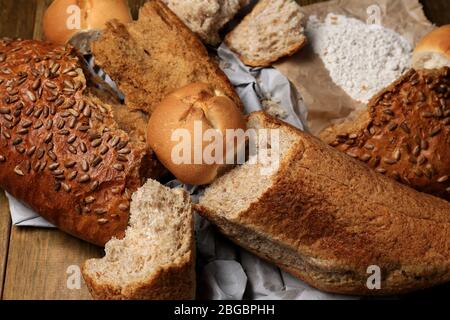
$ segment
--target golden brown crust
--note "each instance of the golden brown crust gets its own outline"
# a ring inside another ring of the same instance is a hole
[[[450,25],[446,25],[435,29],[429,33],[417,44],[413,54],[413,66],[420,58],[420,54],[424,53],[428,53],[432,52],[441,54],[441,55],[450,59]]]
[[[93,298],[97,300],[191,300],[195,299],[196,284],[195,279],[195,257],[193,246],[191,252],[187,253],[177,261],[169,265],[161,266],[145,280],[139,283],[135,283],[131,286],[123,288],[109,284],[102,284],[95,281],[85,269],[85,265],[82,266],[82,273],[87,286]]]
[[[450,122],[450,68],[443,68],[438,70],[428,70],[410,71],[371,100],[366,110],[353,122],[349,122],[331,127],[321,133],[321,138],[326,142],[349,155],[366,163],[372,168],[420,191],[428,193],[450,200]]]
[[[68,233],[95,244],[102,245],[113,236],[122,237],[128,221],[130,196],[141,184],[140,172],[144,161],[149,168],[154,160],[149,159],[149,151],[144,143],[130,142],[128,134],[118,128],[109,105],[105,104],[86,88],[86,80],[79,60],[70,47],[66,48],[31,40],[21,41],[1,40],[0,45],[0,114],[0,186],[17,198],[24,202],[49,221]]]
[[[243,110],[243,105],[230,82],[218,66],[208,55],[207,51],[200,41],[181,21],[178,17],[159,0],[153,0],[146,3],[141,9],[138,21],[125,25],[115,21],[110,23],[100,39],[93,44],[93,52],[96,58],[96,62],[117,82],[120,89],[125,93],[127,105],[132,109],[141,110],[150,114],[159,102],[169,93],[192,82],[205,82],[220,89]]]
[[[450,204],[444,200],[417,192],[381,175],[316,139],[278,121],[258,113],[250,116],[261,118],[265,128],[281,128],[298,137],[298,141],[282,162],[270,188],[246,209],[238,213],[235,218],[224,218],[209,208],[201,199],[196,209],[213,222],[227,235],[240,244],[310,284],[325,291],[349,294],[383,295],[407,292],[444,283],[450,280]],[[367,290],[366,283],[368,277],[367,268],[372,265],[380,266],[382,273],[381,290]]]

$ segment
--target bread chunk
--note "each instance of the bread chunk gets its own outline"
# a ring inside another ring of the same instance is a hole
[[[268,66],[282,57],[292,55],[304,46],[307,40],[304,31],[305,16],[300,7],[294,0],[261,0],[236,28],[226,36],[225,41],[229,48],[236,52],[244,63],[250,66],[259,67]]]
[[[115,21],[109,23],[101,38],[93,44],[93,51],[96,61],[111,77],[125,95],[125,102],[130,109],[142,111],[150,115],[162,99],[174,90],[194,82],[205,82],[220,90],[230,98],[242,109],[242,103],[228,79],[218,66],[208,55],[207,51],[200,41],[181,21],[178,17],[159,0],[153,0],[148,2],[140,9],[139,20],[126,25]]]
[[[100,259],[91,259],[85,262],[82,270],[84,278],[92,295],[96,299],[106,299],[159,300],[163,299],[182,300],[195,298],[195,246],[192,209],[189,195],[182,189],[170,189],[153,180],[148,180],[145,185],[132,195],[130,221],[125,237],[121,240],[113,239],[106,244],[104,257]]]

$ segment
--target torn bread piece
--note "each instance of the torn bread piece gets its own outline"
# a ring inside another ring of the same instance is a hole
[[[268,66],[282,57],[292,55],[305,45],[307,40],[304,31],[305,16],[300,7],[294,0],[261,0],[236,28],[229,33],[225,38],[225,42],[230,49],[237,53],[240,59],[247,65],[257,67],[263,67]]]
[[[150,0],[140,10],[138,21],[127,24],[123,24],[117,21],[112,21],[103,32],[101,38],[92,45],[96,63],[116,82],[120,90],[124,93],[126,105],[133,110],[140,110],[150,115],[159,102],[170,93],[177,89],[194,82],[203,82],[209,84],[231,99],[243,110],[243,106],[237,94],[228,79],[213,59],[209,57],[208,52],[201,42],[168,7],[158,0]]]
[[[105,258],[87,260],[82,268],[83,276],[93,298],[104,300],[182,300],[195,298],[195,248],[193,218],[190,198],[187,192],[181,189],[170,189],[153,180],[148,180],[145,185],[132,195],[129,225],[123,240],[113,239],[105,245]]]
[[[270,176],[259,170],[266,164],[260,161],[256,164],[247,163],[237,167],[216,180],[205,192],[195,208],[205,217],[215,224],[221,232],[238,244],[311,285],[324,291],[346,294],[371,295],[383,295],[403,293],[446,283],[450,280],[450,203],[438,198],[415,191],[373,171],[361,163],[330,147],[321,141],[261,112],[249,115],[248,126],[258,131],[262,129],[279,131],[279,143],[272,141],[271,150],[279,144],[280,165]],[[367,284],[372,271],[371,266],[380,272],[380,290],[370,290]]]

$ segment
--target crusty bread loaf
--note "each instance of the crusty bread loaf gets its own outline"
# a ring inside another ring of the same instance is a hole
[[[205,83],[194,83],[177,90],[167,96],[154,111],[148,123],[147,142],[163,164],[169,170],[183,183],[194,185],[201,185],[210,183],[231,164],[227,164],[227,159],[233,159],[239,148],[245,148],[245,139],[238,147],[235,136],[227,135],[227,130],[234,132],[239,129],[244,133],[246,126],[244,117],[234,102],[218,90]],[[218,133],[222,136],[206,141],[202,138],[212,133]],[[222,154],[212,155],[211,147],[222,149]],[[210,148],[209,154],[205,148]],[[204,159],[209,156],[214,159]],[[188,133],[188,138],[183,134]]]
[[[132,195],[130,221],[125,237],[121,240],[113,239],[106,244],[104,258],[87,260],[82,269],[83,276],[92,295],[96,299],[137,299],[153,300],[168,299],[175,300],[194,299],[196,286],[195,277],[195,248],[193,218],[189,194],[180,188],[172,190],[150,179],[145,185]]]
[[[320,136],[324,141],[353,157],[362,161],[377,171],[423,192],[429,193],[450,200],[450,69],[446,67],[438,70],[411,70],[390,86],[374,97],[369,103],[367,109],[362,112],[356,120],[333,126],[323,131]]]
[[[232,170],[215,181],[205,192],[196,208],[207,218],[217,225],[220,231],[242,246],[313,286],[325,291],[348,294],[378,295],[402,293],[443,283],[450,281],[450,204],[443,200],[411,189],[373,171],[359,162],[332,148],[317,139],[275,119],[258,112],[249,116],[248,128],[279,130],[281,159],[279,169],[271,175],[261,175],[258,165],[247,163]],[[374,265],[381,268],[381,290],[369,290],[366,284],[369,277],[368,267]]]
[[[306,37],[304,34],[304,14],[301,10],[300,6],[293,0],[261,0],[236,28],[226,36],[225,41],[229,48],[236,52],[244,63],[250,66],[267,66],[276,61],[282,57],[292,55],[300,49],[306,44]]]
[[[93,43],[93,51],[96,61],[111,77],[125,95],[125,100],[128,107],[135,110],[140,110],[150,114],[153,110],[165,96],[176,89],[194,82],[205,82],[221,90],[242,109],[242,104],[232,85],[218,66],[209,56],[203,45],[191,31],[160,0],[150,0],[140,10],[138,21],[125,25],[115,21],[110,23],[100,39]]]
[[[81,63],[70,47],[61,47],[42,42],[29,40],[22,41],[0,40],[0,187],[27,204],[49,221],[68,233],[101,246],[113,236],[119,237],[123,236],[129,217],[129,197],[141,184],[144,173],[151,177],[157,162],[145,142],[138,139],[138,135],[131,136],[120,128],[121,119],[114,116],[111,105],[102,101],[105,97],[96,95],[96,89],[86,87],[86,79]]]
[[[249,0],[162,0],[194,33],[198,35],[203,42],[213,45],[218,45],[221,41],[219,34],[219,30],[223,28],[238,12],[242,7],[248,4]]]
[[[445,66],[450,67],[450,25],[446,25],[439,28],[437,28],[425,36],[417,45],[413,53],[412,64],[414,68],[419,69],[425,68],[426,69],[431,69],[440,68]]]

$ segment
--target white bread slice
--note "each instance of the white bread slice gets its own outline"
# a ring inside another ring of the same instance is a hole
[[[276,61],[282,57],[294,54],[306,44],[306,37],[304,34],[304,24],[305,16],[300,7],[294,0],[261,0],[236,28],[231,31],[225,38],[225,42],[230,49],[237,53],[242,61],[249,66],[267,66]]]
[[[149,180],[146,184],[132,195],[129,226],[123,239],[112,239],[105,246],[105,256],[100,259],[91,259],[86,261],[82,269],[83,277],[94,299],[108,299],[154,300],[167,299],[195,299],[195,248],[193,220],[190,197],[184,190],[178,189],[172,190],[153,180]]]
[[[347,294],[382,295],[403,293],[448,282],[450,278],[450,203],[438,198],[415,191],[375,172],[369,168],[317,139],[265,114],[260,112],[249,115],[248,128],[279,129],[281,159],[279,169],[270,176],[261,175],[257,165],[247,163],[232,170],[215,181],[205,192],[196,208],[204,216],[216,225],[220,231],[240,245],[313,286],[325,291]],[[367,269],[371,266],[379,266],[381,273],[381,286],[379,290],[370,290],[366,285],[370,275]]]

